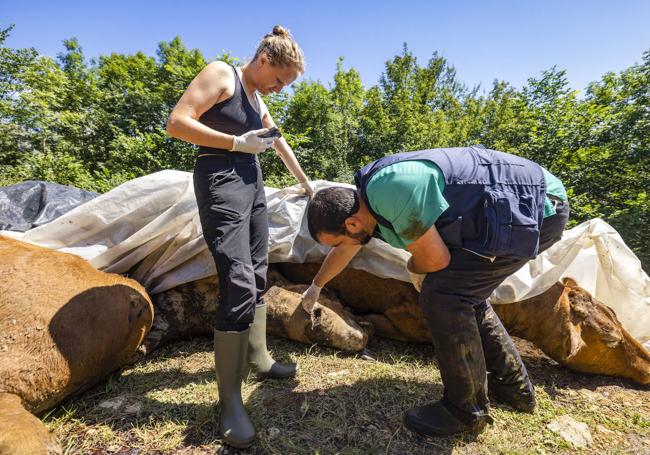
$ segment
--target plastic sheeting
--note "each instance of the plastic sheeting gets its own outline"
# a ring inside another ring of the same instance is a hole
[[[520,301],[542,293],[560,279],[566,277],[574,278],[579,285],[614,310],[625,328],[642,343],[650,340],[650,279],[643,270],[639,259],[626,245],[616,230],[601,219],[592,219],[564,232],[562,239],[503,282],[495,291],[491,297],[491,302],[496,304]],[[646,343],[644,347],[649,348],[650,343]]]
[[[22,232],[47,223],[57,218],[76,207],[98,196],[98,193],[90,192],[76,188],[42,181],[27,181],[22,183],[0,188],[0,230],[8,230]]]
[[[163,171],[130,181],[82,205],[51,222],[24,233],[6,232],[2,234],[47,247],[79,255],[89,260],[96,268],[110,272],[125,273],[139,281],[154,295],[178,285],[216,274],[214,264],[202,236],[192,184],[192,174],[178,171]],[[541,293],[562,277],[570,276],[599,300],[613,308],[628,331],[642,342],[650,339],[650,279],[642,270],[640,262],[613,228],[600,219],[593,219],[565,232],[561,240],[504,282],[491,297],[493,303],[508,303],[532,297]],[[266,188],[270,227],[269,262],[321,262],[329,249],[311,240],[304,215],[307,201],[303,188],[296,186],[280,189]],[[378,276],[410,281],[404,266],[410,254],[374,238],[352,261],[351,266]],[[316,189],[338,184],[317,180]]]

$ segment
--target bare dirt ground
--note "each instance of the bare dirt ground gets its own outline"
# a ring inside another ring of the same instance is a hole
[[[244,389],[245,400],[259,435],[256,445],[244,452],[221,446],[216,429],[214,408],[216,397],[211,340],[201,339],[170,345],[107,379],[104,383],[57,408],[44,417],[45,423],[58,434],[68,454],[201,454],[216,453],[277,454],[370,454],[617,453],[650,454],[650,390],[621,379],[573,373],[558,365],[525,340],[516,340],[536,388],[539,406],[534,414],[521,414],[497,402],[493,402],[492,415],[496,422],[480,435],[434,439],[418,436],[401,426],[402,413],[407,408],[436,400],[442,395],[442,385],[431,346],[409,344],[383,339],[373,339],[369,346],[370,356],[344,354],[330,349],[306,346],[278,338],[269,338],[269,346],[277,359],[297,361],[302,365],[299,374],[293,381],[246,382]],[[548,426],[560,417],[582,427],[582,442],[570,442]]]

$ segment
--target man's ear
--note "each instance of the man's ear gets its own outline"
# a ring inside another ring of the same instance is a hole
[[[353,234],[355,234],[362,231],[363,229],[363,225],[358,217],[357,217],[353,215],[345,219],[345,226],[348,231]]]

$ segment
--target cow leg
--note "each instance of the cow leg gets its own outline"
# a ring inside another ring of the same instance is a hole
[[[43,424],[38,418],[29,412],[22,406],[20,397],[16,395],[7,393],[0,393],[0,437],[0,455],[41,455],[61,454],[62,450],[56,438]]]

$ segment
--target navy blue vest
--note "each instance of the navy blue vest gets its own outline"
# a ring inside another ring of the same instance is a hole
[[[475,252],[492,256],[511,256],[527,258],[534,258],[538,253],[539,235],[543,220],[546,185],[542,168],[532,161],[513,155],[477,146],[465,148],[443,148],[396,154],[382,158],[360,169],[355,175],[355,183],[363,200],[379,224],[394,231],[391,223],[375,212],[366,194],[367,184],[375,173],[387,166],[398,162],[416,160],[430,161],[440,168],[445,178],[445,187],[443,195],[450,206],[435,223],[437,230],[448,247],[466,248]]]

